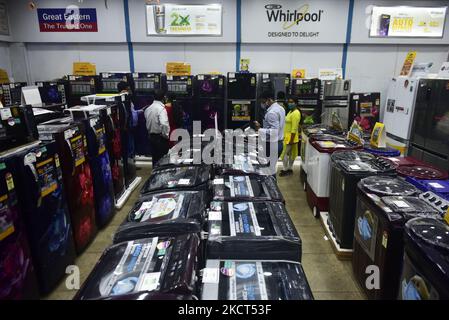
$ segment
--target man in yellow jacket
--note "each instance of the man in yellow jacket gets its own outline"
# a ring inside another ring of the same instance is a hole
[[[282,161],[283,159],[283,169],[280,173],[280,176],[284,176],[293,174],[293,169],[292,171],[293,164],[298,155],[298,147],[300,138],[299,136],[299,132],[301,117],[301,113],[294,99],[289,98],[287,102],[287,112],[285,120],[283,150],[281,156]]]

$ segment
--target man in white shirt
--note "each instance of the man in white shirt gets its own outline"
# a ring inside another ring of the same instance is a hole
[[[145,111],[144,114],[146,121],[146,127],[148,132],[152,155],[153,168],[159,160],[168,152],[169,148],[169,135],[170,129],[167,112],[163,103],[165,96],[163,90],[155,90],[154,101]]]

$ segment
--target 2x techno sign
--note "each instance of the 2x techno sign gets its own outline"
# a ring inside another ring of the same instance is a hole
[[[267,18],[268,22],[273,23],[282,23],[283,30],[289,30],[294,26],[298,26],[307,23],[314,22],[316,23],[321,22],[322,17],[324,13],[324,10],[320,9],[311,13],[309,4],[305,4],[296,9],[292,10],[288,9],[284,10],[281,4],[267,4],[265,6]],[[285,32],[269,32],[268,35],[270,37],[318,37],[319,32],[303,32],[287,31]]]

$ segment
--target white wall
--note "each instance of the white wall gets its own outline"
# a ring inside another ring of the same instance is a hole
[[[9,46],[10,47],[9,43],[5,42],[0,42],[0,68],[5,70],[8,74],[10,78],[12,75],[11,69],[10,50]]]

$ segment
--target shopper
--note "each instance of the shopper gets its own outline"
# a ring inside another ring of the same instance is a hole
[[[290,97],[287,102],[287,114],[285,118],[284,139],[283,147],[283,151],[281,155],[281,159],[283,160],[283,168],[279,175],[284,176],[293,174],[293,164],[298,155],[299,136],[299,132],[301,117],[301,113],[294,99]]]
[[[262,129],[259,122],[257,121],[254,122],[255,127],[259,132],[259,134],[262,134],[262,138],[267,142],[267,150],[269,150],[269,143],[277,143],[277,157],[278,159],[282,151],[284,137],[285,115],[285,111],[283,107],[274,101],[274,97],[272,93],[268,91],[262,93],[261,98],[261,109],[267,109],[265,116],[263,120],[263,124]]]
[[[165,98],[165,93],[159,89],[155,91],[154,97],[154,101],[145,111],[146,126],[148,131],[152,156],[153,168],[159,160],[168,152],[169,146],[169,137],[170,127],[167,113],[165,106],[163,102]]]

